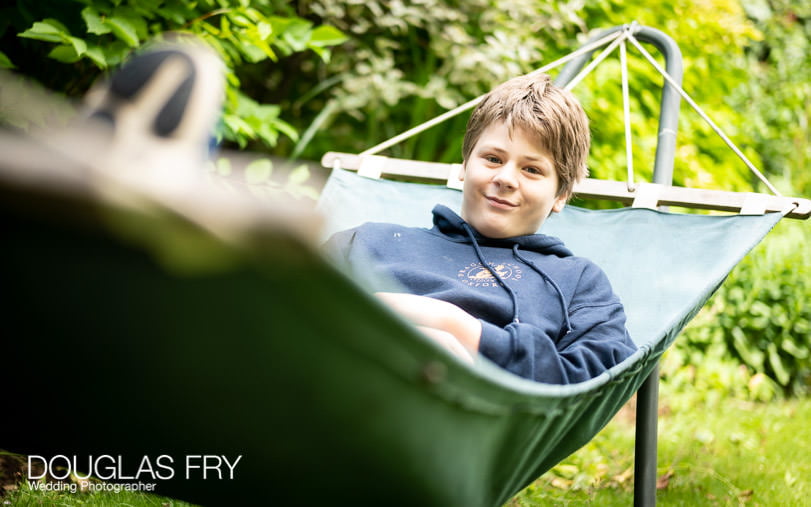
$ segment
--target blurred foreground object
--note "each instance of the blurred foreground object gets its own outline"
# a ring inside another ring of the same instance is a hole
[[[288,230],[291,234],[313,243],[319,236],[320,220],[309,206],[279,197],[273,201],[253,198],[246,193],[229,192],[207,182],[206,175],[215,124],[219,118],[223,95],[223,66],[214,53],[197,43],[159,45],[132,58],[110,77],[94,86],[77,112],[70,105],[35,89],[26,89],[10,74],[1,75],[2,118],[9,123],[26,126],[20,115],[27,113],[40,118],[27,125],[27,131],[0,129],[0,196],[6,205],[20,205],[39,215],[94,217],[101,220],[117,234],[143,243],[181,270],[190,256],[205,254],[201,248],[190,248],[177,238],[186,236],[169,224],[185,223],[184,229],[197,228],[228,243],[236,243],[264,228]],[[147,217],[167,217],[175,218],[148,225]],[[23,97],[22,106],[14,108],[15,95]]]

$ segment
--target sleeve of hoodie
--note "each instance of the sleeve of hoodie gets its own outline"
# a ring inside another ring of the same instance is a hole
[[[336,267],[369,292],[387,291],[392,292],[404,292],[402,286],[398,283],[381,268],[378,262],[374,261],[363,246],[366,229],[363,226],[334,233],[321,247],[326,256]]]
[[[600,268],[589,262],[583,271],[569,307],[570,332],[561,329],[560,336],[551,336],[536,326],[525,323],[512,323],[503,328],[484,321],[479,349],[481,354],[507,370],[522,377],[545,383],[566,384],[581,382],[595,377],[630,356],[637,348],[628,335],[624,310],[618,298],[614,293],[607,278]]]

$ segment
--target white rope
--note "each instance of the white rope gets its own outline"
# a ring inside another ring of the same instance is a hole
[[[632,35],[627,38],[643,55],[665,79],[668,83],[676,89],[680,94],[693,108],[711,127],[724,141],[727,145],[768,188],[776,196],[782,197],[782,195],[754,165],[743,153],[686,92],[675,81],[641,45]]]
[[[631,131],[630,108],[626,44],[623,38],[620,48],[621,76],[622,85],[623,107],[625,130],[626,152],[627,182],[627,188],[629,192],[635,191],[636,185],[634,181],[633,158],[633,152]]]
[[[609,45],[567,84],[564,88],[566,90],[570,90],[578,84],[618,46],[626,40],[630,35],[629,29],[624,29],[619,32],[619,36]]]
[[[485,95],[480,96],[419,125],[412,128],[360,153],[361,156],[366,155],[372,155],[380,152],[459,114],[473,108],[477,105],[484,99]],[[546,72],[575,58],[584,53],[589,52],[608,43],[613,40],[623,37],[623,31],[619,31],[608,35],[592,43],[588,44],[573,52],[561,58],[527,74],[528,76]]]

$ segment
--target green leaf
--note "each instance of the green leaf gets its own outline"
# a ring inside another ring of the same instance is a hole
[[[57,33],[49,33],[37,32],[32,29],[30,29],[18,34],[18,37],[49,42],[58,43],[62,41],[62,37]]]
[[[110,27],[115,36],[132,48],[138,47],[139,41],[135,25],[127,19],[122,17],[114,16],[104,20],[106,25]]]
[[[201,26],[203,30],[219,38],[224,36],[221,32],[221,30],[209,23],[201,23],[200,27]]]
[[[337,28],[327,25],[322,25],[313,30],[310,36],[309,46],[324,47],[339,45],[348,40],[347,36]]]
[[[66,27],[60,22],[54,19],[46,19],[40,22],[35,22],[32,27],[17,35],[20,37],[50,42],[62,42],[66,36],[69,36],[70,34]]]
[[[254,26],[253,22],[242,14],[236,13],[230,13],[229,16],[231,20],[235,25],[247,28]]]
[[[274,30],[277,34],[281,33],[281,38],[291,47],[293,51],[302,51],[307,49],[307,45],[310,40],[312,23],[300,18],[289,18],[286,23],[283,30],[278,30],[276,26],[276,20],[279,18],[272,18],[272,22],[274,26]]]
[[[74,63],[80,59],[80,57],[76,52],[73,46],[67,45],[61,45],[57,46],[50,51],[48,55],[50,58],[54,59],[63,63]]]
[[[257,63],[269,58],[273,51],[268,51],[270,48],[264,45],[266,47],[261,47],[257,45],[253,44],[242,44],[241,49],[246,58],[248,62],[253,63]]]
[[[765,358],[763,352],[757,349],[747,338],[746,334],[741,328],[736,326],[731,331],[733,338],[733,344],[736,350],[747,364],[748,364],[760,372],[762,370],[763,364]]]
[[[161,7],[155,11],[159,16],[175,24],[180,25],[184,24],[191,16],[185,9],[182,4],[178,3],[177,5],[172,5]]]
[[[222,16],[220,19],[220,29],[223,37],[231,37],[232,33],[230,26],[230,22],[226,16]]]
[[[16,67],[7,56],[1,50],[0,53],[0,68],[9,69],[15,69]]]
[[[87,43],[82,39],[75,37],[70,36],[68,39],[71,45],[76,53],[79,57],[83,56],[87,50]]]
[[[272,123],[275,128],[280,132],[288,136],[291,140],[295,142],[299,140],[299,135],[296,129],[291,125],[283,120],[276,118]]]
[[[100,47],[104,55],[105,61],[109,67],[114,67],[120,64],[130,52],[129,46],[125,43],[119,40],[113,42]]]
[[[229,176],[232,171],[232,167],[230,159],[225,157],[221,157],[216,160],[216,173],[222,176]]]
[[[245,169],[245,179],[248,184],[258,184],[266,182],[270,177],[272,173],[273,165],[271,160],[266,158],[253,160]]]
[[[272,26],[269,22],[261,21],[256,24],[257,33],[259,37],[263,40],[267,40],[268,36],[269,38],[273,32]]]
[[[774,343],[770,343],[767,348],[768,352],[769,363],[774,371],[778,382],[782,385],[787,385],[790,379],[790,376],[784,365],[777,348]]]
[[[69,29],[60,20],[53,18],[45,18],[42,22],[56,28],[59,32],[64,33],[69,35],[70,33]]]
[[[288,183],[294,185],[300,185],[306,182],[310,177],[310,172],[309,168],[306,164],[302,164],[297,167],[291,171],[288,177]]]
[[[97,11],[92,7],[89,6],[82,9],[81,14],[87,26],[88,33],[99,35],[103,35],[111,32],[111,28],[107,25]]]
[[[93,45],[88,47],[85,53],[86,56],[95,63],[97,67],[103,70],[108,67],[107,60],[102,48],[97,45]]]
[[[121,5],[115,8],[111,16],[126,20],[134,28],[136,36],[140,40],[145,40],[149,35],[147,20],[144,16],[138,9],[128,6]],[[142,5],[140,9],[144,9]],[[136,2],[129,2],[134,4]],[[149,16],[150,18],[155,16]]]
[[[781,345],[781,349],[798,359],[805,359],[809,357],[809,349],[798,346],[790,337],[783,339]]]
[[[157,11],[161,4],[165,3],[165,0],[138,0],[138,2],[132,2],[131,8],[133,13],[140,17],[148,19],[154,19]]]
[[[253,138],[255,135],[253,128],[241,118],[235,115],[223,115],[223,123],[236,134],[241,134],[249,138]]]
[[[331,58],[331,50],[318,46],[310,46],[310,49],[318,55],[325,63],[329,63]]]

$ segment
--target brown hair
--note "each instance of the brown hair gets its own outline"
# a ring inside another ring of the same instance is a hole
[[[484,130],[496,121],[504,121],[510,130],[518,127],[535,137],[542,146],[552,154],[559,180],[558,195],[571,196],[574,184],[588,175],[587,163],[590,141],[588,119],[582,107],[573,94],[553,84],[546,73],[516,77],[498,86],[488,93],[474,111],[469,119],[463,143],[463,159],[467,160]]]

